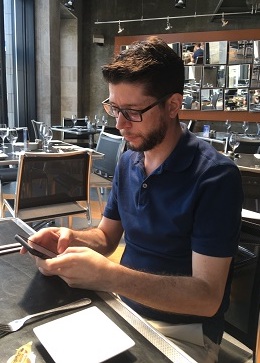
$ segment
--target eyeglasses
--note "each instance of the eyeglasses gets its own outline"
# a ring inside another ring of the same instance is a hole
[[[127,109],[122,109],[118,107],[114,106],[109,103],[109,98],[108,98],[102,102],[102,104],[106,112],[111,116],[115,118],[119,118],[119,112],[121,112],[125,118],[129,121],[136,122],[142,122],[142,114],[146,112],[162,102],[172,95],[170,94],[167,95],[161,98],[147,107],[141,110]]]

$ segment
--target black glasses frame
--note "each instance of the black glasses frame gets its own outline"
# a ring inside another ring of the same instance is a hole
[[[166,95],[150,105],[145,108],[141,110],[131,109],[122,109],[116,106],[111,105],[109,102],[109,98],[108,98],[101,102],[106,112],[111,116],[115,118],[118,118],[119,116],[119,112],[121,112],[125,118],[129,121],[134,122],[142,122],[143,120],[141,115],[154,107],[164,101],[172,95],[173,94],[168,94]],[[132,120],[128,113],[128,111],[132,111],[137,113],[138,115],[139,113],[140,120]],[[117,116],[115,115],[114,110],[118,111],[117,112]]]

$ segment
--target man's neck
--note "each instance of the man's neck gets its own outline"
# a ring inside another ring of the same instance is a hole
[[[144,152],[144,165],[146,173],[146,175],[149,175],[165,161],[168,156],[169,156],[176,146],[183,132],[181,125],[177,122],[172,128],[168,129],[166,136],[162,143],[158,145],[154,148],[151,150]]]

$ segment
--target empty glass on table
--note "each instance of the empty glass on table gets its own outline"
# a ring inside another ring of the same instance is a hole
[[[4,144],[4,140],[8,133],[8,129],[6,124],[0,124],[0,136],[2,140],[2,149],[7,148]]]
[[[232,133],[229,139],[229,145],[231,146],[232,150],[233,154],[234,153],[236,148],[240,145],[240,139],[238,134],[236,133]]]
[[[226,120],[225,125],[227,130],[227,134],[229,134],[231,127],[231,121],[230,120]]]
[[[40,125],[40,134],[42,138],[43,142],[43,150],[45,151],[49,151],[49,144],[53,136],[53,131],[52,133],[51,127],[45,124],[41,124],[43,125]]]
[[[10,143],[12,147],[12,154],[16,153],[14,151],[14,146],[18,138],[18,133],[16,129],[17,128],[10,128],[9,127],[8,132],[7,138]]]
[[[248,134],[247,133],[248,128],[249,130],[249,123],[246,121],[244,121],[242,125],[242,129],[244,130],[244,135]]]

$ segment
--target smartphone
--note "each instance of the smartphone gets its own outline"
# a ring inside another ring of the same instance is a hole
[[[30,242],[30,246],[28,242],[29,239],[25,237],[18,234],[15,235],[15,240],[19,242],[23,246],[27,249],[27,251],[33,255],[42,258],[40,259],[45,259],[52,258],[58,256],[54,252],[49,250],[44,247],[37,244],[31,241]]]

